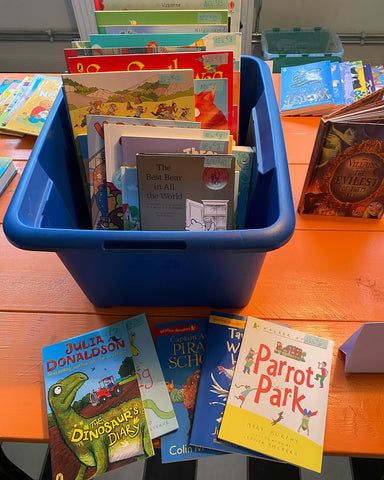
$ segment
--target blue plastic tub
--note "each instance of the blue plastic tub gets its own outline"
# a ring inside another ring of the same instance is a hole
[[[243,55],[241,65],[240,144],[257,145],[259,173],[255,174],[245,230],[203,232],[121,231],[97,231],[88,229],[88,221],[65,102],[60,93],[40,134],[7,211],[3,225],[6,236],[12,244],[23,249],[55,252],[92,303],[100,307],[123,305],[154,306],[180,306],[197,305],[224,308],[234,308],[246,305],[251,297],[267,252],[279,248],[288,241],[294,231],[295,217],[285,147],[279,114],[269,68],[261,59]],[[256,122],[255,128],[247,129],[251,114]]]

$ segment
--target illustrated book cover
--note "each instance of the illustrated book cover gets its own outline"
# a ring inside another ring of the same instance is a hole
[[[115,164],[116,169],[110,179],[108,170],[107,175],[108,186],[110,181],[116,186],[121,182],[124,230],[140,229],[140,217],[136,155],[141,152],[150,153],[174,153],[201,154],[205,155],[230,153],[231,143],[228,131],[193,129],[187,132],[183,129],[176,128],[168,129],[159,128],[145,131],[146,137],[136,136],[137,128],[131,131],[131,135],[122,135],[120,139],[122,154],[122,162],[121,166]],[[119,181],[119,166],[121,180]]]
[[[138,153],[137,158],[137,167],[139,198],[140,221],[142,230],[171,231],[205,231],[230,230],[234,228],[233,208],[234,196],[235,161],[233,155],[152,154]]]
[[[120,138],[125,125],[177,127],[192,128],[200,128],[199,122],[159,119],[149,119],[134,117],[124,117],[109,115],[98,115],[86,114],[87,130],[87,140],[88,152],[86,158],[82,155],[85,162],[84,167],[88,175],[88,180],[90,195],[90,206],[93,229],[123,229],[121,194],[121,190],[110,184],[107,188],[105,156],[105,136],[107,139],[107,155],[115,160],[112,160],[120,165],[122,164]],[[109,128],[105,129],[105,125],[117,125],[114,129]],[[119,130],[114,135],[115,129]],[[109,209],[112,214],[109,216]]]
[[[198,24],[176,25],[152,25],[120,25],[102,26],[98,27],[98,32],[102,34],[145,34],[168,33],[207,33],[228,32],[228,24]]]
[[[168,391],[145,313],[141,314],[125,320],[132,352],[133,360],[135,367],[142,399],[143,401],[151,439],[157,438],[178,428],[178,424],[171,400]]]
[[[165,435],[161,439],[161,456],[164,463],[195,459],[218,453],[217,452],[199,447],[195,447],[190,444],[190,435],[194,417],[194,413],[203,357],[205,351],[206,333],[208,318],[171,322],[158,324],[155,331],[156,347],[169,394],[175,411],[179,426],[178,430]]]
[[[3,129],[31,135],[38,136],[48,116],[50,110],[58,93],[62,87],[62,79],[53,77],[43,77],[31,94],[20,106],[13,114],[9,121],[8,121]]]
[[[0,195],[3,193],[17,172],[17,170],[12,158],[8,157],[0,157]]]
[[[298,466],[321,473],[324,437],[333,349],[333,342],[328,340],[275,323],[248,316],[219,432],[218,438]]]
[[[140,459],[151,457],[154,453],[133,360],[127,327],[123,321],[115,324],[47,346],[42,349],[48,420],[48,427],[53,479],[63,478],[69,480],[93,477]]]
[[[298,206],[298,213],[306,214],[357,217],[378,219],[382,217],[384,210],[384,139],[383,116],[384,103],[382,99],[384,89],[372,93],[334,113],[326,116],[321,119]]]
[[[333,90],[333,82],[330,61],[323,61],[314,63],[281,68],[281,86],[280,109],[282,116],[297,115],[319,115],[331,112],[336,108]]]
[[[194,9],[198,10],[209,9],[224,9],[228,8],[228,4],[227,0],[178,0],[178,2],[165,2],[161,0],[147,0],[144,2],[141,0],[94,0],[95,8],[96,11],[109,10],[138,10],[142,9],[155,10],[183,10]]]
[[[218,434],[240,347],[247,318],[243,316],[212,311],[210,315],[207,330],[207,336],[195,409],[195,415],[190,440],[190,444],[228,453],[237,453],[264,458],[270,458],[233,444],[218,440]]]
[[[339,65],[341,81],[343,89],[344,99],[345,105],[349,105],[355,101],[355,99],[353,87],[352,76],[350,67],[349,62],[341,62]]]
[[[362,98],[368,94],[367,85],[366,85],[364,72],[363,63],[360,59],[355,61],[349,62],[351,72],[353,88],[354,92],[355,101]]]

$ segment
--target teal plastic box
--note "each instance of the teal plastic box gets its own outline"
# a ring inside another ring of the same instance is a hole
[[[280,73],[281,68],[284,67],[309,63],[325,60],[336,61],[341,61],[344,53],[343,47],[339,37],[334,31],[324,28],[319,27],[309,28],[298,28],[284,29],[276,28],[264,30],[261,35],[261,45],[262,55],[264,60],[273,60],[273,73]]]

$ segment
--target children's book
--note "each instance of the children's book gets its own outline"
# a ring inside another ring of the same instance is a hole
[[[98,28],[103,26],[114,25],[128,25],[132,24],[137,25],[161,25],[206,24],[228,24],[228,9],[207,9],[203,10],[114,10],[95,11],[95,19]]]
[[[210,130],[206,132],[203,130],[194,129],[187,132],[183,129],[173,128],[161,133],[161,128],[150,130],[146,129],[147,136],[141,137],[136,135],[137,128],[131,130],[131,136],[123,135],[120,140],[122,151],[122,165],[118,166],[114,163],[116,168],[123,167],[120,171],[123,209],[123,221],[125,230],[140,229],[140,215],[137,172],[136,155],[141,152],[150,153],[175,153],[202,154],[207,155],[218,153],[230,153],[231,142],[227,131],[220,131]],[[118,170],[112,174],[111,182],[116,184],[116,178],[118,178]],[[228,135],[222,135],[223,140],[218,136],[222,133]],[[213,138],[216,132],[218,133],[217,138]],[[152,133],[159,134],[152,137]]]
[[[383,215],[384,209],[384,134],[383,121],[384,101],[382,100],[384,89],[381,89],[321,119],[307,173],[298,207],[298,212],[305,214],[373,218],[379,219]]]
[[[195,106],[198,111],[205,128],[230,128],[232,135],[238,134],[233,121],[233,105],[237,100],[233,93],[233,51],[190,52],[166,53],[161,55],[148,53],[144,55],[131,54],[125,55],[93,56],[77,58],[68,58],[69,72],[74,73],[81,73],[115,71],[125,71],[167,69],[174,70],[192,68],[194,72],[195,100]],[[169,112],[165,109],[157,112],[160,118],[167,116]]]
[[[79,134],[87,132],[86,123],[86,115],[88,114],[142,118],[157,118],[156,111],[160,104],[164,105],[168,114],[167,119],[195,121],[194,108],[194,81],[192,69],[181,69],[176,71],[164,70],[144,70],[117,72],[102,72],[83,74],[62,74],[65,95],[75,138]],[[180,114],[186,110],[185,116]]]
[[[123,164],[122,157],[122,152],[120,139],[121,135],[130,133],[136,136],[144,137],[148,134],[147,127],[155,126],[161,130],[157,130],[153,135],[160,136],[168,133],[169,128],[179,127],[195,129],[201,125],[197,122],[182,121],[161,119],[144,119],[132,118],[125,121],[115,121],[103,122],[102,129],[98,121],[94,126],[103,136],[103,160],[97,164],[101,166],[97,171],[99,184],[101,180],[105,185],[105,190],[106,196],[104,197],[103,210],[107,216],[107,228],[120,230],[124,230],[121,179],[120,177],[121,173],[120,168]],[[184,136],[188,135],[188,130],[180,134]],[[92,138],[96,136],[95,132],[91,132]],[[96,196],[96,200],[100,203],[100,197]],[[136,126],[133,132],[131,126]],[[97,162],[99,157],[95,157]],[[135,225],[140,226],[135,221]]]
[[[344,94],[342,85],[341,81],[340,64],[339,62],[331,62],[331,71],[333,87],[333,92],[335,103],[338,107],[345,105]]]
[[[6,157],[0,157],[0,195],[3,193],[17,172],[15,165],[12,158]]]
[[[98,27],[98,32],[101,34],[145,34],[170,33],[209,33],[228,32],[228,24],[215,24],[211,25],[207,24],[189,24],[187,25],[109,25]]]
[[[171,400],[170,399],[149,326],[145,314],[141,314],[125,320],[132,352],[133,360],[135,367],[148,424],[150,434],[152,439],[159,437],[179,428]]]
[[[241,229],[245,228],[245,223],[251,182],[252,180],[252,172],[257,169],[257,160],[256,153],[253,147],[237,145],[232,148],[232,153],[235,158],[235,170],[239,172],[239,184],[237,200],[236,215],[236,229]]]
[[[16,80],[13,79],[5,79],[1,82],[0,87],[0,103],[1,101],[1,96],[3,93],[8,87],[12,83]],[[18,84],[20,81],[21,80],[17,80]]]
[[[355,101],[355,99],[353,87],[352,76],[350,67],[349,62],[341,62],[339,66],[340,70],[340,75],[343,89],[344,99],[345,105],[349,105]]]
[[[217,438],[238,355],[242,339],[247,317],[219,312],[211,312],[207,329],[207,337],[195,409],[195,414],[190,441],[192,445],[199,446],[228,453],[239,453],[252,456],[259,456],[263,458],[270,458],[265,456],[256,454],[250,450],[220,441]]]
[[[367,94],[373,93],[376,89],[375,85],[372,71],[371,64],[367,63],[364,63],[363,65],[364,77],[367,89]]]
[[[383,87],[384,87],[384,66],[382,65],[376,65],[378,66],[373,66],[371,67],[375,85],[375,89],[379,89]]]
[[[205,351],[206,331],[208,318],[158,324],[155,331],[156,347],[169,394],[175,411],[179,426],[178,430],[165,435],[161,439],[161,454],[163,463],[195,459],[214,454],[218,452],[190,445],[190,437],[194,416],[195,407],[203,357]]]
[[[62,87],[62,81],[60,78],[50,77],[46,76],[39,79],[39,83],[28,97],[12,115],[11,119],[5,125],[4,129],[31,135],[38,136],[46,120],[58,93]]]
[[[0,99],[0,114],[2,114],[6,108],[13,97],[19,86],[22,81],[23,80],[11,80],[5,87],[3,91],[2,92]]]
[[[321,472],[325,426],[333,348],[333,341],[286,327],[282,325],[256,318],[248,317],[219,432],[218,438],[258,452],[317,472]]]
[[[85,171],[89,172],[88,178],[90,197],[91,214],[93,229],[123,229],[121,194],[121,190],[111,186],[107,187],[106,177],[105,152],[105,125],[119,125],[111,130],[117,134],[113,135],[110,129],[107,133],[107,155],[115,160],[119,165],[122,164],[121,155],[121,145],[118,143],[123,131],[116,132],[124,127],[124,125],[173,127],[199,128],[200,124],[196,122],[159,119],[147,119],[135,117],[123,117],[117,116],[95,115],[88,114],[86,117],[88,135],[86,135],[88,144],[88,153],[86,157]],[[111,216],[108,215],[108,206],[110,206]],[[81,135],[77,137],[80,139]]]
[[[147,0],[144,2],[141,0],[94,0],[96,11],[109,10],[145,10],[143,9],[152,10],[183,10],[194,9],[198,10],[209,9],[224,9],[228,8],[228,4],[227,0],[179,0],[176,2],[165,2],[161,0]]]
[[[48,427],[53,479],[61,478],[72,480],[96,476],[139,459],[144,459],[154,454],[143,403],[141,397],[133,360],[128,332],[125,322],[121,322],[42,348],[48,419]]]
[[[319,115],[331,112],[336,108],[333,90],[333,84],[330,61],[323,61],[314,63],[281,68],[281,87],[280,110],[282,116],[295,115]]]
[[[19,83],[17,88],[9,98],[9,100],[6,106],[3,111],[0,115],[0,125],[2,128],[11,117],[11,112],[14,112],[16,108],[20,105],[21,100],[25,99],[25,96],[28,92],[31,87],[32,82],[35,76],[32,75],[28,75]]]
[[[366,84],[362,60],[356,60],[358,61],[349,62],[351,73],[355,100],[358,100],[363,97],[367,95],[367,88]]]
[[[205,231],[228,230],[233,229],[234,180],[235,176],[234,159],[233,155],[208,155],[143,153],[137,155],[137,168],[141,230],[170,231]]]

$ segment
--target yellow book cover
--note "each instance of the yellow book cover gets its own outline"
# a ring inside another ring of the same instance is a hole
[[[283,325],[255,318],[248,317],[240,350],[218,436],[220,440],[232,443],[298,466],[321,473],[330,373],[333,350],[333,341],[289,328]]]
[[[43,79],[33,92],[18,109],[4,128],[4,130],[11,130],[17,132],[38,136],[45,122],[49,112],[58,93],[62,86],[62,82],[61,78],[48,77]]]

